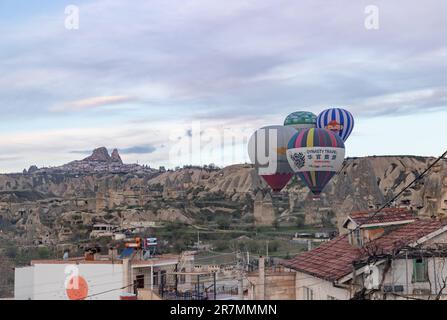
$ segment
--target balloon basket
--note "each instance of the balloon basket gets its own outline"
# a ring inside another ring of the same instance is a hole
[[[321,200],[321,196],[319,195],[313,195],[312,198],[313,201],[317,201]]]

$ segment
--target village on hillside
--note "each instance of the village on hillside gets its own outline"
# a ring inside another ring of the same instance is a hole
[[[447,163],[443,160],[433,167],[432,171],[410,188],[405,187],[435,159],[412,157],[376,157],[347,159],[344,168],[335,179],[338,188],[328,187],[319,202],[309,198],[305,186],[294,180],[281,193],[274,193],[254,174],[252,165],[240,165],[221,169],[214,166],[180,168],[175,170],[151,169],[147,172],[125,172],[119,166],[133,167],[122,163],[117,149],[110,158],[106,148],[97,148],[88,158],[59,167],[0,176],[0,196],[1,239],[12,244],[11,237],[18,246],[2,245],[2,271],[13,265],[16,271],[3,279],[1,287],[5,299],[11,295],[16,299],[83,299],[90,296],[94,299],[249,300],[446,299],[447,271],[445,267],[447,226],[444,220],[447,210]],[[67,274],[81,281],[82,286],[72,289],[70,283],[66,284]],[[103,171],[111,164],[116,166],[113,172]],[[391,199],[390,194],[402,193],[399,199]],[[379,211],[382,202],[394,200]],[[359,174],[363,181],[357,185]],[[85,172],[86,167],[95,168]]]

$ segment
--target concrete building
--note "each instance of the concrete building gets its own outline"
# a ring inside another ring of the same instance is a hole
[[[114,233],[118,231],[118,226],[114,225],[106,224],[93,224],[93,229],[90,234],[90,238],[107,237],[111,237],[115,234]]]
[[[24,300],[75,300],[79,299],[98,300],[118,300],[123,295],[138,294],[140,290],[143,297],[156,299],[159,284],[163,282],[165,274],[173,271],[179,263],[179,255],[167,255],[157,256],[148,260],[142,260],[136,255],[121,259],[117,257],[112,251],[108,256],[101,256],[97,254],[88,254],[84,257],[64,260],[38,260],[32,261],[30,266],[15,268],[15,286],[14,291],[15,299]]]
[[[227,270],[221,266],[213,265],[195,265],[195,251],[186,251],[179,255],[166,254],[145,259],[142,251],[127,247],[119,256],[115,250],[111,250],[107,256],[89,252],[83,257],[57,260],[33,260],[30,266],[15,268],[15,280],[14,297],[18,300],[106,300],[132,299],[145,300],[180,299],[184,300],[217,299],[236,299],[241,296],[243,290],[238,290],[238,273],[234,270]]]
[[[265,268],[265,258],[261,257],[259,259],[259,269],[255,272],[251,272],[247,274],[248,286],[248,293],[246,299],[251,300],[295,300],[295,294],[296,272],[282,267],[278,268],[268,269]]]

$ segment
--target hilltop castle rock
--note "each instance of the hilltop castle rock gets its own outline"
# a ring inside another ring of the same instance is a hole
[[[106,147],[101,147],[93,150],[92,155],[80,161],[87,162],[103,162],[110,163],[112,162],[117,163],[121,165],[124,163],[123,162],[120,156],[118,149],[113,149],[112,153],[110,156]]]
[[[93,161],[104,162],[111,162],[112,159],[111,158],[109,154],[107,149],[105,147],[102,147],[94,149],[92,155],[82,160],[82,161],[87,162]]]
[[[124,164],[121,158],[118,149],[114,149],[110,156],[106,147],[100,147],[95,149],[94,149],[91,155],[81,160],[76,160],[61,166],[42,168],[37,168],[36,166],[32,166],[27,170],[22,171],[24,175],[55,174],[81,175],[101,173],[107,174],[110,173],[135,173],[152,175],[152,174],[157,171],[147,166],[143,166],[136,164]]]
[[[111,156],[111,160],[112,162],[116,162],[122,164],[123,164],[122,160],[117,149],[115,148],[112,152]]]

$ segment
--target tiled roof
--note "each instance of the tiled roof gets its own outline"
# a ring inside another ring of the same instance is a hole
[[[352,213],[348,216],[358,225],[369,224],[388,223],[402,221],[411,220],[415,219],[414,214],[406,209],[402,208],[385,208],[381,212],[374,214],[375,211],[357,212]]]
[[[407,224],[387,234],[374,240],[375,245],[379,248],[386,254],[390,254],[397,251],[406,245],[416,241],[421,238],[441,228],[446,225],[446,224],[434,219],[426,219],[422,220],[416,220],[415,222]]]
[[[353,262],[362,260],[367,257],[367,252],[364,248],[360,248],[350,245],[347,235],[343,235],[325,243],[310,251],[301,254],[286,262],[284,266],[330,281],[334,281],[352,272]],[[390,254],[399,250],[404,246],[413,242],[439,229],[444,226],[440,221],[428,219],[430,220],[417,220],[396,229],[369,243],[367,246],[373,244],[377,249],[376,254]]]
[[[342,277],[352,271],[352,262],[358,259],[361,253],[360,249],[350,245],[347,236],[340,236],[322,244],[318,247],[310,251],[301,254],[286,262],[285,265],[293,269],[307,273],[314,276],[332,281]]]

